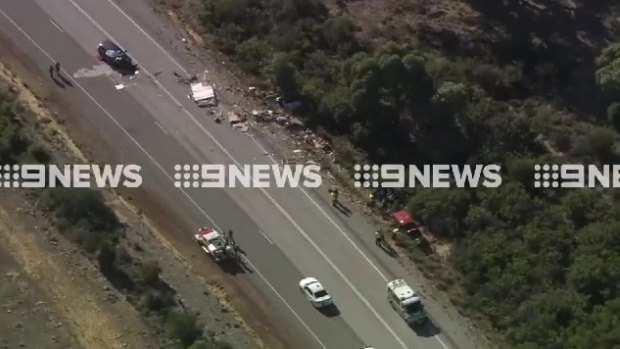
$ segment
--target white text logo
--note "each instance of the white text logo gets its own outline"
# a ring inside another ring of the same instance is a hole
[[[279,188],[294,187],[318,188],[322,183],[322,178],[320,174],[321,167],[317,165],[282,165],[258,164],[238,166],[234,165],[212,164],[175,165],[174,183],[175,187],[192,188],[262,188],[275,187]]]
[[[355,187],[374,188],[411,188],[415,187],[432,188],[473,188],[477,187],[496,188],[502,184],[502,178],[500,174],[501,167],[495,164],[483,165],[461,165],[439,164],[418,166],[414,165],[407,166],[400,164],[366,165],[354,165],[354,183]]]
[[[620,188],[620,165],[602,165],[566,164],[536,164],[534,168],[534,186],[537,188],[597,188]]]
[[[31,164],[0,165],[0,187],[9,188],[52,188],[56,187],[77,188],[116,188],[120,187],[133,188],[139,187],[142,183],[142,178],[140,174],[141,166],[137,165],[103,165],[91,164],[55,165]]]

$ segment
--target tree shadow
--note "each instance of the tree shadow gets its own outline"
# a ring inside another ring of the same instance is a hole
[[[492,56],[496,57],[499,64],[521,63],[523,68],[523,77],[509,94],[523,98],[534,95],[544,95],[549,102],[574,109],[580,114],[604,115],[604,100],[599,91],[594,78],[595,58],[612,39],[603,17],[611,12],[611,1],[583,1],[574,9],[564,6],[559,0],[511,1],[497,1],[471,0],[470,5],[481,14],[482,28],[485,33],[484,41],[488,43]],[[480,55],[479,49],[472,54]]]

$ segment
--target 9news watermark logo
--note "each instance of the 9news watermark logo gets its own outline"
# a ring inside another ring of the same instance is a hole
[[[620,165],[603,165],[565,164],[536,164],[534,167],[534,187],[539,188],[620,188]]]
[[[303,165],[249,164],[241,166],[218,164],[187,164],[183,165],[177,164],[174,168],[174,185],[178,188],[267,188],[271,187],[282,188],[294,188],[298,187],[317,188],[322,185],[321,166],[312,164]]]
[[[431,188],[475,188],[479,187],[496,188],[502,184],[502,178],[500,174],[501,166],[494,164],[461,165],[439,164],[416,166],[418,165],[386,164],[380,165],[358,164],[354,166],[354,186],[358,188],[412,188],[416,187]]]
[[[29,164],[20,164],[8,165],[9,164],[0,166],[0,188],[52,188],[56,187],[73,188],[136,188],[142,185],[142,178],[140,174],[141,166],[132,164],[126,165],[109,165],[87,164],[57,165]]]

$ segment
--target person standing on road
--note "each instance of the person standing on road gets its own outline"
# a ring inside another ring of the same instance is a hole
[[[51,65],[49,67],[49,73],[50,77],[54,78],[53,77],[54,71],[54,67],[55,66]]]
[[[54,66],[55,70],[57,74],[60,74],[60,63],[58,62],[56,62]]]
[[[375,233],[375,244],[380,247],[381,247],[383,242],[384,242],[384,238],[382,232],[379,230],[378,229]]]
[[[231,231],[230,229],[228,232],[228,237],[231,242],[234,242],[233,233],[232,229]]]
[[[337,188],[333,188],[329,190],[329,191],[331,195],[332,201],[332,205],[335,206],[337,205],[338,199],[338,190]]]

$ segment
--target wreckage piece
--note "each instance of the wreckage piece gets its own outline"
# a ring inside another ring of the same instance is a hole
[[[191,84],[191,93],[190,97],[199,107],[203,107],[216,106],[217,102],[213,86],[207,84],[203,82],[197,82]]]

